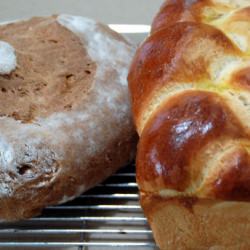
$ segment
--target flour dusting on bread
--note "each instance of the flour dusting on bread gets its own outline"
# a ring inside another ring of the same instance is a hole
[[[127,85],[127,71],[133,55],[134,49],[123,37],[111,30],[106,26],[85,18],[63,15],[44,18],[38,17],[0,27],[0,35],[15,48],[18,67],[8,78],[0,75],[0,97],[5,98],[4,107],[2,107],[0,117],[0,181],[0,200],[4,201],[4,206],[0,207],[0,219],[13,220],[33,216],[35,212],[48,205],[64,202],[73,198],[106,178],[127,162],[133,157],[136,142],[130,107]],[[28,39],[23,40],[23,32]],[[65,110],[65,105],[70,106]]]
[[[17,65],[15,53],[15,49],[8,43],[0,40],[0,74],[7,74],[11,73],[15,69]]]
[[[3,168],[7,168],[8,166],[12,161],[14,157],[14,154],[13,149],[9,143],[2,137],[0,137],[0,163]]]
[[[96,95],[96,102],[89,106],[87,110],[93,111],[101,105],[108,106],[108,108],[112,110],[112,115],[116,117],[116,119],[122,120],[124,116],[130,109],[128,96],[123,96],[122,92],[127,90],[127,83],[128,65],[134,52],[130,45],[126,42],[124,38],[114,39],[114,34],[108,32],[104,26],[86,17],[66,15],[66,14],[57,16],[57,21],[63,26],[71,31],[79,37],[86,49],[89,55],[93,61],[97,62],[97,66],[95,78],[95,83],[97,87],[94,91]],[[109,84],[105,83],[107,75],[113,76],[112,77]],[[128,101],[120,102],[118,100],[124,98]],[[110,84],[114,86],[110,92]]]
[[[124,58],[125,56],[129,60],[130,57],[128,55],[123,49],[131,47],[127,44],[117,40],[110,34],[104,34],[102,30],[102,26],[93,20],[89,19],[85,17],[78,16],[64,15],[59,15],[56,20],[62,25],[76,34],[87,44],[88,53],[93,60],[100,62],[105,65],[111,63],[112,65],[116,64],[114,59]]]

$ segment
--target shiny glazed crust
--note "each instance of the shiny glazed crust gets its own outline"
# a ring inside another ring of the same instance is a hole
[[[250,34],[250,1],[209,0],[199,1],[170,0],[165,2],[153,22],[151,34],[138,49],[131,66],[129,80],[134,118],[140,139],[137,156],[137,179],[140,189],[142,206],[153,230],[157,244],[163,249],[223,249],[231,247],[233,249],[249,249],[250,221],[250,159]],[[188,208],[183,204],[183,199],[192,200]],[[235,228],[235,231],[228,228]]]

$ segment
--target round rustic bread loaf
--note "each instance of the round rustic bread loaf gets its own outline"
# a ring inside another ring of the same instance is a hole
[[[36,17],[29,20],[0,25],[0,161],[0,220],[15,220],[29,217],[39,214],[45,206],[64,202],[70,200],[106,178],[133,158],[136,141],[130,113],[130,107],[127,86],[127,72],[133,53],[133,47],[122,37],[105,26],[87,18],[65,15],[48,17]]]

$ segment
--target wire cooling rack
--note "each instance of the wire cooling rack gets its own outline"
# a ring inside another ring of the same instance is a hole
[[[41,216],[17,223],[13,224],[5,223],[0,223],[0,250],[12,250],[17,248],[19,250],[35,250],[39,249],[54,250],[119,250],[132,249],[149,250],[158,249],[155,245],[151,231],[143,214],[140,206],[137,185],[135,179],[135,166],[131,164],[112,176],[103,183],[94,188],[72,201],[58,206],[47,207]],[[145,37],[150,29],[149,25],[120,25],[112,24],[110,27],[120,33],[127,36],[135,43],[141,42]]]
[[[20,249],[36,249],[40,248],[47,249],[68,249],[72,250],[117,249],[157,249],[154,243],[151,231],[148,226],[146,219],[143,215],[138,199],[138,191],[135,179],[135,174],[134,165],[130,165],[113,175],[108,180],[94,188],[72,201],[58,206],[47,207],[41,216],[17,223],[13,224],[5,223],[0,225],[0,249],[12,249],[17,246]]]

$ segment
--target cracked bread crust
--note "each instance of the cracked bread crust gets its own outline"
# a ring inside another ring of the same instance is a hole
[[[136,138],[130,112],[130,108],[126,77],[128,68],[134,49],[125,39],[105,26],[87,18],[64,15],[48,17],[36,17],[28,20],[11,23],[0,26],[0,39],[10,44],[15,50],[17,66],[9,75],[0,75],[1,104],[0,109],[0,220],[17,220],[27,218],[39,214],[44,207],[68,201],[102,181],[133,158],[136,142]]]

